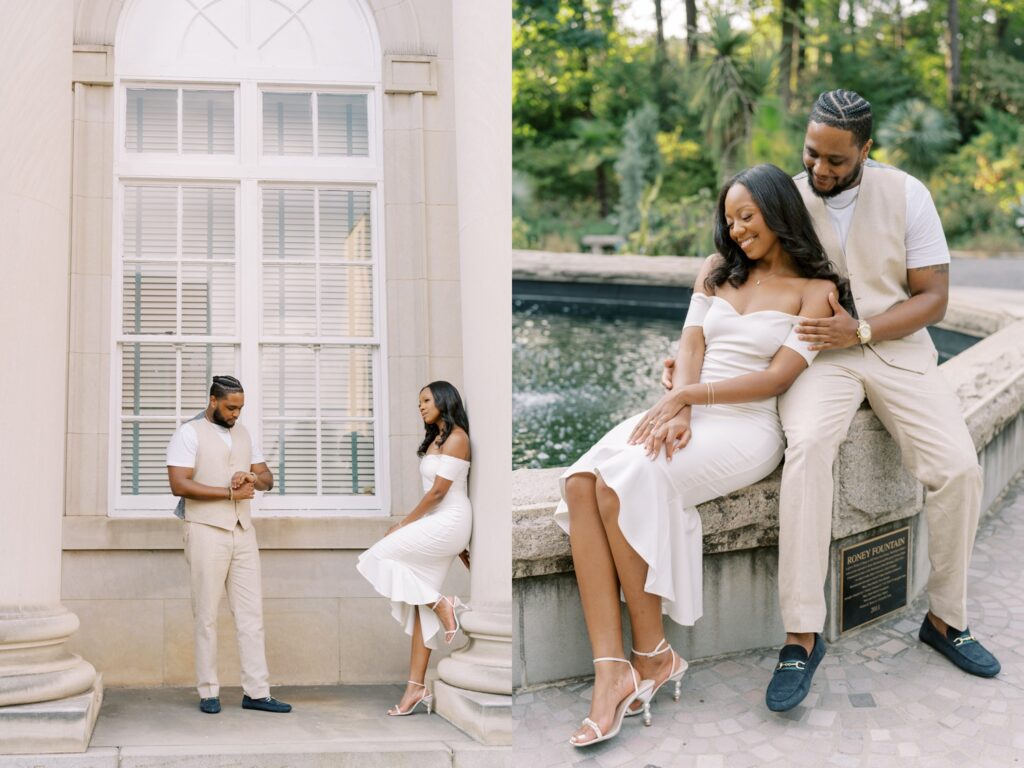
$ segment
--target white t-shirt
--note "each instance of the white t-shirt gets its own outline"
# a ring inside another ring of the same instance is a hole
[[[198,436],[193,423],[194,419],[181,425],[173,435],[167,447],[166,462],[168,466],[194,468],[198,445]],[[230,449],[232,445],[232,438],[230,429],[211,423],[215,431]],[[265,459],[259,446],[254,443],[252,447],[251,464],[265,463]]]
[[[907,174],[906,188],[906,227],[905,242],[907,270],[950,263],[950,255],[938,213],[929,191],[922,182]],[[844,248],[856,206],[860,185],[823,200],[830,218]]]

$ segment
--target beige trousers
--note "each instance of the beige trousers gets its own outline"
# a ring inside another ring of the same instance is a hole
[[[263,698],[269,695],[269,675],[265,658],[260,561],[254,527],[244,530],[238,525],[231,531],[199,523],[185,522],[185,554],[190,570],[192,604],[195,629],[195,660],[199,694],[202,699],[219,696],[217,664],[217,620],[220,602],[226,586],[229,605],[235,620],[241,671],[241,681],[244,692],[252,698]]]
[[[926,487],[924,511],[928,526],[928,547],[931,571],[927,587],[931,610],[948,624],[959,629],[967,628],[966,576],[980,512],[982,477],[977,455],[956,396],[935,365],[922,374],[890,367],[868,349],[858,347],[821,354],[779,401],[780,415],[787,442],[780,496],[779,588],[783,625],[788,632],[821,632],[825,621],[824,584],[828,568],[833,502],[833,462],[858,408],[864,397],[900,447],[904,466]]]

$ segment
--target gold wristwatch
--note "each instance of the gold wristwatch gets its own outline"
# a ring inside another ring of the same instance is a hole
[[[865,321],[861,319],[856,334],[860,344],[864,345],[870,343],[872,336],[871,326]]]

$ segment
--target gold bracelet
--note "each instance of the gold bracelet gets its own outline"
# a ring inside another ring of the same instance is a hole
[[[706,406],[711,408],[714,404],[713,385],[709,382],[705,382],[706,388],[706,400],[707,398]]]
[[[230,485],[229,488],[229,501],[233,501],[233,489]]]

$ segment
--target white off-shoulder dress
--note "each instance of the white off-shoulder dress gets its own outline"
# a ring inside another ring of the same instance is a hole
[[[417,520],[396,530],[362,553],[358,559],[357,568],[377,592],[392,601],[392,615],[410,636],[414,632],[415,611],[419,612],[424,643],[433,650],[438,647],[436,636],[443,631],[443,627],[431,607],[441,595],[441,588],[454,558],[468,546],[472,529],[472,513],[467,484],[470,462],[456,457],[429,453],[419,463],[424,493],[432,487],[437,475],[453,481],[447,493],[435,508]]]
[[[668,462],[663,451],[653,460],[645,455],[643,446],[626,443],[642,412],[617,425],[560,476],[562,498],[555,512],[556,522],[569,533],[569,516],[565,496],[565,480],[573,475],[589,473],[600,477],[620,498],[619,526],[625,538],[649,566],[644,590],[663,597],[663,611],[679,624],[692,625],[702,614],[702,530],[697,505],[752,484],[770,474],[784,455],[784,440],[776,404],[775,397],[736,405],[693,406],[690,442]],[[795,335],[796,316],[777,311],[761,311],[741,314],[725,299],[694,292],[684,326],[703,326],[705,352],[700,381],[711,383],[766,369],[781,346],[791,347],[811,363],[816,355]]]

